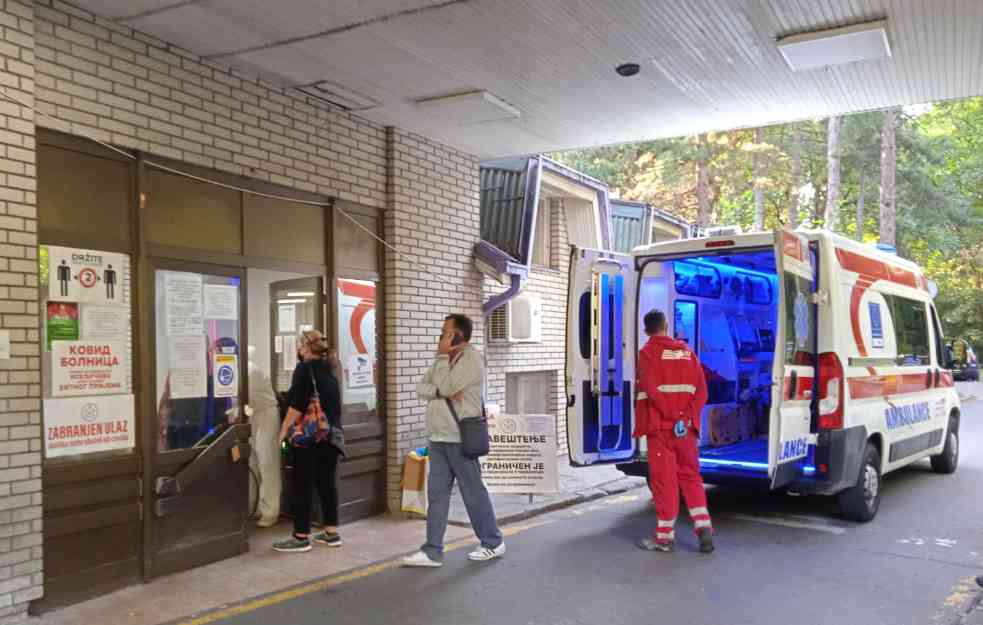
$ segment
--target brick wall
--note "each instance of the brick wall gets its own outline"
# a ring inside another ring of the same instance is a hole
[[[0,618],[22,614],[30,600],[40,597],[42,592],[40,406],[40,364],[37,271],[37,228],[35,198],[35,131],[32,113],[24,107],[0,100],[0,326],[11,335],[11,360],[0,360]],[[28,103],[33,103],[35,88],[34,51],[34,16],[31,4],[10,0],[1,0],[0,5],[0,24],[3,30],[0,46],[0,84],[13,96]]]
[[[497,402],[504,411],[506,404],[506,375],[512,373],[548,371],[553,373],[551,386],[542,390],[547,396],[547,406],[556,417],[559,454],[566,453],[567,445],[566,433],[565,364],[567,305],[567,287],[569,243],[562,200],[550,199],[550,267],[534,267],[522,293],[536,296],[541,300],[543,308],[542,329],[542,342],[526,344],[489,344],[487,350],[489,369],[489,401]],[[495,281],[484,280],[484,296],[486,300],[505,289]]]
[[[473,267],[472,250],[479,237],[480,222],[478,161],[470,155],[455,151],[412,134],[390,128],[388,135],[388,159],[390,182],[385,219],[385,238],[408,256],[401,258],[387,250],[385,264],[386,277],[385,312],[387,370],[386,374],[388,455],[390,508],[399,510],[401,467],[405,454],[426,442],[424,432],[424,404],[416,398],[415,387],[433,358],[443,319],[450,311],[470,315],[475,322],[473,343],[481,348],[483,333],[481,276]]]

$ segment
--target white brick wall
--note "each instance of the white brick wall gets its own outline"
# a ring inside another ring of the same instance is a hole
[[[506,374],[513,373],[547,371],[553,372],[551,387],[543,390],[548,396],[547,405],[556,416],[559,453],[567,453],[566,425],[565,356],[567,307],[567,284],[569,256],[569,242],[562,199],[550,199],[550,268],[534,268],[522,292],[540,298],[543,305],[542,342],[534,344],[489,344],[487,351],[489,367],[489,401],[498,402],[504,410],[506,403]],[[497,282],[484,280],[484,300],[504,290]]]
[[[407,452],[426,443],[424,432],[424,404],[416,398],[415,387],[433,357],[444,317],[451,312],[465,313],[475,321],[473,343],[480,348],[483,335],[481,275],[473,268],[472,248],[478,240],[480,224],[478,162],[474,157],[446,148],[417,135],[389,129],[389,163],[391,182],[385,221],[385,238],[410,257],[402,260],[387,250],[385,268],[387,277],[385,299],[386,348],[388,364],[386,376],[388,413],[387,418],[390,509],[398,510],[402,461]]]
[[[11,360],[0,360],[0,618],[16,617],[25,611],[28,602],[42,595],[40,408],[40,359],[37,275],[37,232],[35,188],[35,131],[32,114],[23,107],[0,100],[0,327],[11,335]],[[28,103],[33,102],[35,90],[34,47],[34,14],[32,4],[13,0],[0,0],[0,64],[0,84],[12,95]]]

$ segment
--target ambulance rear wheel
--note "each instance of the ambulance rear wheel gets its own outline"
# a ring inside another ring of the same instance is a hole
[[[951,474],[955,472],[958,466],[959,454],[959,444],[958,431],[953,422],[950,422],[949,429],[947,433],[945,446],[941,454],[930,457],[931,466],[934,472],[941,474]]]
[[[879,507],[881,496],[881,475],[880,471],[881,461],[879,451],[869,443],[866,448],[862,465],[855,485],[839,494],[839,503],[842,513],[847,519],[858,522],[869,522],[874,518]]]

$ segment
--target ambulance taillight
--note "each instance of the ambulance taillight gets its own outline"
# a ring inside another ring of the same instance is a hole
[[[832,352],[827,352],[820,355],[819,360],[819,419],[818,424],[820,429],[838,429],[843,427],[845,383],[843,366],[836,354]]]

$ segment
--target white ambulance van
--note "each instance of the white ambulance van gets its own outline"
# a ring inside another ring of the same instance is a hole
[[[568,397],[567,426],[570,461],[577,466],[614,463],[627,474],[647,476],[645,442],[632,438],[637,350],[646,342],[641,319],[653,307],[666,312],[670,335],[686,343],[700,356],[710,397],[701,417],[700,464],[705,482],[720,484],[767,484],[773,489],[838,496],[843,515],[857,521],[870,521],[878,511],[883,475],[928,457],[936,473],[953,473],[958,465],[960,404],[947,364],[943,338],[929,285],[920,267],[895,255],[826,231],[797,230],[688,239],[638,247],[629,255],[573,248],[569,279],[566,384]]]

